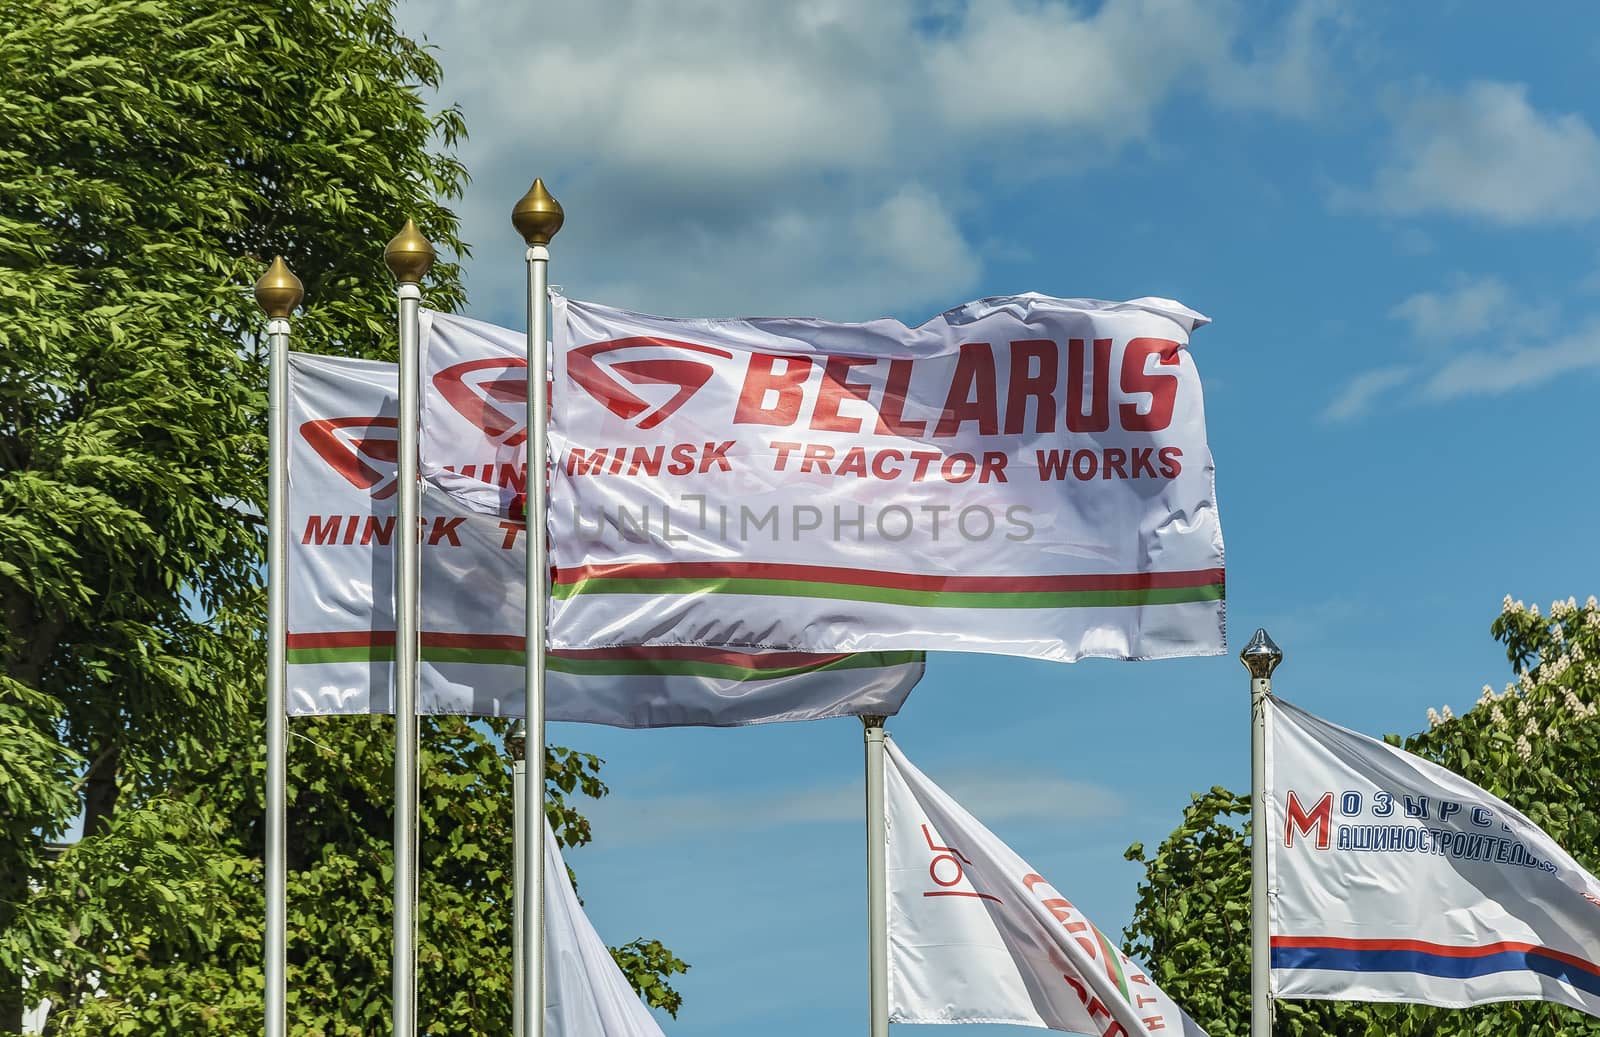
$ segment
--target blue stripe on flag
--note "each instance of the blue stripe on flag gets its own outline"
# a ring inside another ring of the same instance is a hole
[[[1512,971],[1527,971],[1559,980],[1588,993],[1600,996],[1600,966],[1567,961],[1539,949],[1494,951],[1492,947],[1482,949],[1488,953],[1474,953],[1474,949],[1461,949],[1465,953],[1441,954],[1402,948],[1383,948],[1355,949],[1340,947],[1274,946],[1270,955],[1273,969],[1310,969],[1331,971],[1413,973],[1444,978],[1465,979]]]

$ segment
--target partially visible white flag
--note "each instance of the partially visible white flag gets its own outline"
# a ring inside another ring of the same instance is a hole
[[[395,364],[293,353],[290,358],[288,705],[290,715],[388,713],[394,652],[393,585],[397,387]],[[549,654],[546,718],[636,728],[691,725],[726,726],[860,714],[894,715],[924,671],[921,652],[810,655],[690,646],[679,648],[614,648]],[[525,525],[515,502],[521,467],[506,465],[507,482],[499,485],[425,465],[422,492],[420,712],[520,717],[523,707]]]
[[[1007,1023],[1105,1037],[1158,1033],[1204,1037],[1204,1033],[1150,979],[1053,886],[909,762],[892,741],[885,740],[890,959],[889,966],[891,1021],[905,1023]]]
[[[545,822],[546,911],[545,915],[546,993],[546,1034],[550,1037],[663,1037],[661,1029],[623,974],[582,910],[551,828]]]
[[[1267,808],[1274,996],[1282,997],[1418,1003],[1457,1008],[1510,1000],[1552,1000],[1600,1017],[1600,883],[1528,818],[1490,793],[1445,768],[1269,697],[1267,701]]]

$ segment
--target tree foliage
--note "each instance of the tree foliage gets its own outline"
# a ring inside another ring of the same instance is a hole
[[[1554,602],[1547,616],[1508,597],[1490,630],[1505,646],[1515,679],[1498,692],[1486,684],[1476,705],[1458,718],[1447,708],[1429,711],[1430,728],[1403,741],[1392,735],[1387,740],[1456,772],[1518,808],[1591,871],[1600,871],[1600,606],[1592,596],[1580,607],[1574,599]],[[1125,933],[1125,950],[1153,968],[1157,982],[1209,1032],[1220,1035],[1248,1032],[1250,844],[1242,829],[1250,814],[1250,798],[1216,788],[1192,798],[1181,824],[1148,859],[1137,844],[1126,855],[1146,867],[1133,922]],[[1283,1000],[1277,1003],[1275,1032],[1296,1037],[1344,1037],[1380,1033],[1403,1037],[1454,1037],[1460,1035],[1600,1034],[1600,1020],[1558,1005],[1521,1001],[1458,1011],[1405,1005]]]
[[[381,259],[383,243],[411,216],[446,257],[466,252],[448,207],[467,179],[450,148],[464,130],[457,110],[430,111],[419,96],[441,73],[433,54],[395,29],[389,0],[0,0],[0,406],[0,1033],[18,1028],[22,969],[33,969],[29,996],[54,1000],[51,1033],[242,1033],[259,1026],[261,979],[260,825],[265,444],[265,366],[250,287],[272,254],[282,254],[306,283],[308,307],[295,320],[295,348],[353,356],[393,357],[393,287]],[[387,1010],[390,722],[370,719],[296,722],[292,742],[291,1019],[303,1034],[366,1033]],[[509,771],[481,729],[446,719],[427,725],[422,956],[424,1015],[435,1032],[501,1032],[509,1018]],[[556,750],[551,810],[569,842],[588,839],[586,823],[563,793],[602,793],[593,759]],[[657,1004],[676,1006],[665,980],[676,960],[644,945],[623,951]],[[464,297],[456,264],[440,261],[426,290],[431,306],[457,309]],[[46,847],[81,815],[87,837],[54,863]]]

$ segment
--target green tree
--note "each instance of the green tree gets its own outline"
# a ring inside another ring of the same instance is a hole
[[[55,1033],[246,1031],[260,1012],[260,747],[265,370],[251,285],[270,256],[282,253],[306,283],[309,307],[295,321],[296,349],[392,359],[392,290],[381,246],[408,216],[449,256],[465,254],[448,202],[467,179],[450,149],[464,128],[455,108],[430,113],[419,92],[439,83],[436,58],[396,30],[388,0],[0,0],[0,420],[0,1033],[19,1029],[23,963],[36,970],[29,990],[56,1000]],[[345,1032],[384,1008],[370,981],[387,959],[387,776],[393,726],[375,719],[295,724],[294,940],[302,1033]],[[474,956],[473,999],[498,999],[508,978],[495,955],[506,876],[494,872],[506,780],[480,732],[456,722],[430,726],[426,853],[436,875],[424,889],[424,968],[437,972]],[[676,1004],[663,978],[682,964],[645,942],[627,953],[667,1006]],[[464,301],[457,265],[439,262],[426,289],[430,305],[453,310]],[[81,814],[86,838],[54,864],[45,850]],[[445,806],[450,781],[484,804]],[[570,790],[592,791],[561,754]]]
[[[1447,708],[1429,711],[1430,728],[1403,741],[1390,735],[1387,740],[1458,773],[1522,810],[1590,871],[1600,871],[1600,657],[1600,606],[1592,596],[1580,607],[1574,599],[1554,602],[1547,615],[1507,597],[1490,630],[1506,647],[1515,679],[1498,692],[1486,684],[1476,705],[1458,718]],[[1192,798],[1181,824],[1148,859],[1137,844],[1126,855],[1146,867],[1133,922],[1125,933],[1125,950],[1153,968],[1158,983],[1213,1035],[1248,1032],[1250,845],[1241,828],[1250,816],[1250,798],[1216,788]],[[1391,1034],[1400,1037],[1452,1037],[1458,1035],[1600,1034],[1600,1021],[1565,1007],[1537,1002],[1518,1002],[1460,1010],[1394,1005],[1286,1000],[1278,1002],[1276,1032],[1301,1037]]]

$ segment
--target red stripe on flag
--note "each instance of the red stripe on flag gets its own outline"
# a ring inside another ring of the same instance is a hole
[[[396,642],[395,631],[366,631],[291,633],[286,636],[287,649],[320,649],[374,647],[393,647]],[[420,634],[421,646],[432,647],[521,651],[525,642],[522,636],[467,634],[425,631]]]
[[[1188,571],[1118,574],[1014,576],[936,576],[785,563],[697,562],[689,563],[622,563],[561,569],[555,575],[555,582],[564,586],[602,579],[657,580],[684,579],[717,580],[731,579],[778,580],[874,587],[918,591],[990,592],[1056,592],[1146,590],[1208,586],[1225,582],[1225,570],[1220,568]]]
[[[574,660],[632,660],[648,661],[675,660],[721,664],[750,669],[766,669],[805,666],[821,666],[847,658],[847,653],[820,654],[797,652],[775,652],[751,653],[700,646],[620,646],[604,648],[551,650],[551,655]]]
[[[1346,950],[1353,951],[1404,951],[1453,958],[1476,958],[1511,952],[1530,953],[1562,962],[1589,973],[1600,975],[1600,966],[1582,958],[1544,946],[1522,942],[1508,941],[1472,946],[1451,946],[1416,940],[1386,940],[1328,937],[1308,937],[1274,936],[1270,942],[1272,947]]]

